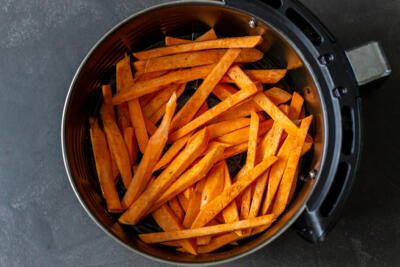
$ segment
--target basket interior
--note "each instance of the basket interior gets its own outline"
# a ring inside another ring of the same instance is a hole
[[[239,246],[228,246],[209,254],[194,256],[181,253],[165,246],[144,244],[137,237],[138,233],[160,230],[151,218],[147,218],[135,227],[123,226],[116,223],[117,218],[106,211],[97,179],[90,144],[87,117],[99,109],[99,89],[102,83],[115,83],[115,64],[128,52],[136,51],[163,45],[165,35],[193,39],[213,26],[219,37],[252,35],[261,34],[265,40],[258,48],[265,52],[265,58],[255,63],[246,65],[246,68],[288,68],[288,74],[279,84],[264,87],[278,86],[289,91],[295,90],[304,96],[307,113],[314,115],[313,132],[315,143],[311,152],[303,159],[299,173],[305,174],[312,169],[319,169],[324,134],[321,104],[318,89],[300,56],[281,34],[259,19],[256,27],[249,26],[249,21],[252,17],[248,14],[217,5],[182,4],[166,6],[143,13],[125,22],[109,34],[91,53],[83,65],[75,79],[65,113],[64,139],[69,170],[75,187],[86,208],[104,229],[130,247],[146,254],[170,261],[192,263],[209,262],[221,260],[243,253],[260,244],[266,242],[276,235],[281,228],[289,222],[291,218],[303,204],[313,185],[311,181],[305,182],[299,181],[294,198],[284,215],[274,223],[272,227],[264,233],[239,241]],[[240,154],[228,161],[231,174],[235,173],[245,161],[245,154]],[[199,82],[191,82],[178,101],[180,105],[192,94]],[[219,101],[211,96],[208,101],[211,106]],[[121,194],[124,189],[120,186]]]

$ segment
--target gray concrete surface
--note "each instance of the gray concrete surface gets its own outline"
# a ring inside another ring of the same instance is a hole
[[[71,190],[63,165],[60,144],[60,122],[63,103],[71,79],[80,62],[95,42],[108,30],[122,19],[139,10],[164,1],[158,0],[121,0],[117,1],[101,0],[41,0],[0,0],[0,223],[0,266],[155,266],[159,265],[129,251],[106,236],[87,216]],[[305,242],[291,230],[287,232],[269,246],[249,256],[230,264],[229,266],[400,266],[400,165],[398,161],[400,146],[399,138],[400,56],[400,0],[319,1],[315,0],[303,0],[304,4],[314,11],[346,47],[352,47],[369,40],[378,40],[382,42],[393,68],[393,75],[381,89],[364,91],[365,145],[361,170],[352,195],[342,219],[324,243],[315,245]]]

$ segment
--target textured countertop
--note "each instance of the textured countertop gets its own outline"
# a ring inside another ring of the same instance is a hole
[[[45,0],[41,1],[23,0],[0,0],[0,224],[0,266],[156,266],[160,265],[125,249],[105,234],[92,222],[78,202],[69,184],[62,161],[60,142],[60,125],[63,103],[72,77],[82,59],[98,39],[114,25],[124,18],[147,7],[166,1],[156,0],[122,0],[118,1],[94,0]],[[356,46],[370,40],[378,40],[382,43],[393,69],[393,73],[382,88],[363,92],[365,128],[365,141],[362,164],[354,189],[342,218],[324,243],[316,245],[305,242],[294,232],[290,230],[271,244],[255,253],[230,264],[231,266],[400,266],[400,167],[399,161],[400,143],[398,134],[400,113],[399,103],[400,93],[400,0],[379,0],[333,1],[302,0],[318,16],[342,43],[344,47]]]

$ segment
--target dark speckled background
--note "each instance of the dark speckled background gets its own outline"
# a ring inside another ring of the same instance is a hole
[[[124,18],[140,10],[165,1],[157,0],[102,1],[96,0],[0,0],[0,9],[0,266],[155,266],[159,265],[129,251],[118,244],[102,232],[85,213],[71,190],[62,161],[60,142],[60,125],[62,109],[69,84],[80,62],[97,40],[114,25]],[[400,147],[398,134],[400,111],[399,105],[400,89],[400,0],[379,0],[330,1],[302,0],[304,4],[316,13],[346,47],[356,46],[369,40],[379,40],[384,46],[394,73],[382,88],[364,92],[365,144],[361,169],[353,193],[341,220],[325,242],[316,246],[305,242],[292,231],[287,232],[269,246],[249,256],[230,264],[232,266],[400,266],[400,166],[398,162]]]

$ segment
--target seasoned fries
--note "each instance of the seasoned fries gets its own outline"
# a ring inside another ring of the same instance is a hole
[[[118,224],[135,225],[150,215],[164,232],[140,234],[139,238],[147,244],[159,243],[177,251],[194,255],[212,252],[228,244],[235,244],[239,240],[265,231],[282,215],[296,192],[297,180],[303,169],[298,165],[302,156],[312,148],[313,139],[309,132],[313,116],[307,116],[303,97],[297,92],[291,93],[276,86],[286,75],[287,69],[255,69],[245,64],[259,61],[265,56],[257,47],[263,40],[261,36],[249,36],[218,39],[213,28],[195,40],[189,40],[166,36],[164,41],[167,46],[138,52],[132,55],[139,60],[132,62],[129,54],[116,64],[116,94],[112,96],[111,85],[102,86],[104,99],[99,118],[89,117],[89,129],[96,171],[107,212],[119,213]],[[229,168],[228,164],[238,154],[246,156],[246,161],[234,178],[235,170]],[[119,176],[126,190],[117,190]],[[185,86],[193,80],[196,90],[187,92],[193,85]],[[273,84],[264,91],[263,84]]]

